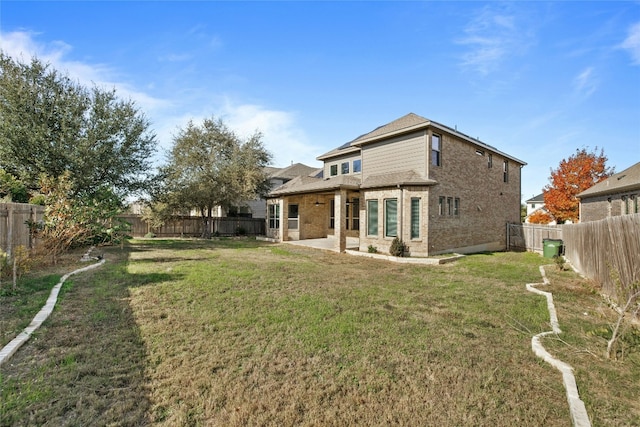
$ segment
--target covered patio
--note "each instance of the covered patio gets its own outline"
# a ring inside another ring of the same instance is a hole
[[[267,201],[268,219],[267,235],[282,242],[302,244],[307,246],[344,252],[348,248],[359,248],[361,202],[360,204],[359,179],[347,176],[343,176],[330,180],[307,177],[299,177],[271,192]]]

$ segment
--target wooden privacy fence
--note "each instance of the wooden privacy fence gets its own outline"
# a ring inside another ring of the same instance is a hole
[[[580,273],[602,285],[602,291],[611,296],[616,297],[618,287],[611,275],[618,276],[624,293],[628,293],[634,283],[637,287],[640,280],[640,214],[609,217],[603,220],[576,224],[563,224],[563,239],[565,247],[565,256]],[[627,295],[621,295],[624,299]]]
[[[29,220],[36,222],[42,220],[44,212],[43,206],[20,203],[0,203],[0,249],[9,254],[18,246],[23,246],[30,249],[34,247],[36,243],[33,239],[25,222]]]
[[[161,227],[157,228],[153,228],[139,215],[121,215],[118,217],[131,224],[131,230],[130,234],[135,237],[142,237],[152,232],[156,237],[201,237],[203,229],[203,222],[201,217],[195,216],[180,216],[168,221]],[[212,218],[210,225],[210,231],[212,235],[226,236],[243,235],[255,236],[265,234],[265,220],[259,218],[223,217]]]
[[[507,250],[543,252],[543,239],[563,239],[562,225],[520,224],[507,224]]]

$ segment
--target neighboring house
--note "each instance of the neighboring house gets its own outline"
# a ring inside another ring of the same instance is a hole
[[[579,217],[581,222],[595,221],[614,216],[640,213],[639,205],[640,189],[640,162],[622,171],[613,175],[607,179],[598,183],[577,195],[580,200],[580,212]]]
[[[322,169],[314,168],[300,163],[296,163],[284,168],[267,167],[266,170],[268,177],[270,189],[272,190],[299,176],[315,176],[322,172]],[[250,201],[244,202],[237,207],[232,207],[227,214],[230,216],[245,216],[255,218],[266,218],[266,206],[265,199],[256,199]]]
[[[521,168],[525,163],[482,142],[443,125],[411,113],[359,137],[319,157],[324,162],[323,177],[299,176],[272,191],[267,200],[267,235],[282,240],[312,239],[333,236],[340,251],[345,251],[347,236],[359,238],[359,250],[366,252],[370,246],[387,253],[394,238],[399,237],[408,245],[412,255],[425,256],[454,251],[463,253],[506,249],[506,223],[520,223]]]
[[[548,214],[552,219],[553,217],[545,207],[543,193],[538,195],[531,198],[526,201],[526,212],[525,223],[529,223],[529,217],[534,213],[539,211]],[[555,225],[557,221],[554,220],[549,223],[549,225]]]
[[[322,170],[318,168],[314,168],[300,163],[296,163],[284,168],[278,168],[269,166],[264,168],[269,184],[269,188],[272,190],[285,183],[299,176],[314,176],[321,174]],[[216,206],[212,213],[212,217],[238,217],[266,219],[266,203],[265,199],[259,198],[254,200],[244,201],[235,206],[232,206],[226,209],[221,206]],[[200,216],[199,210],[192,210],[190,216]]]

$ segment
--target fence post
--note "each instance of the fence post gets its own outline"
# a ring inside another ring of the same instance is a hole
[[[14,205],[9,203],[8,207],[7,218],[7,226],[8,224],[7,233],[7,259],[11,259],[12,255],[13,243],[13,232],[14,210]]]

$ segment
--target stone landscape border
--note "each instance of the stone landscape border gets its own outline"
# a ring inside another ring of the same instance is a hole
[[[31,334],[39,328],[52,312],[56,304],[59,292],[63,284],[70,276],[96,268],[104,264],[105,259],[100,257],[99,262],[73,271],[64,275],[52,290],[45,304],[42,308],[36,315],[28,326],[21,332],[10,342],[0,350],[0,366],[10,359],[11,356],[30,338]],[[97,258],[91,258],[89,255],[93,247],[82,257],[83,262]]]
[[[574,427],[590,427],[591,425],[584,402],[580,399],[575,378],[573,374],[573,368],[569,365],[553,357],[544,347],[541,342],[541,338],[553,334],[557,335],[561,333],[552,294],[549,292],[542,291],[536,288],[536,286],[549,285],[550,283],[545,273],[544,266],[540,266],[539,269],[543,279],[543,283],[534,283],[526,284],[527,290],[546,297],[552,330],[540,333],[532,337],[531,343],[533,352],[539,357],[560,371],[562,374],[571,416]]]

